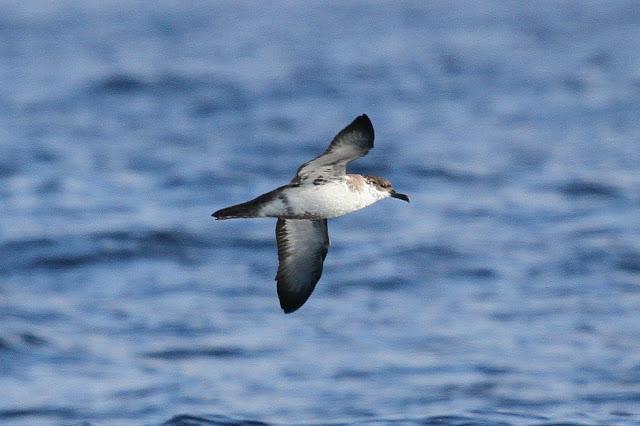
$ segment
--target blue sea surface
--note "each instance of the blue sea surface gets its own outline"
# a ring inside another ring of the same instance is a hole
[[[245,423],[320,424],[548,425],[640,424],[640,11],[638,1],[443,2],[295,1],[7,1],[2,2],[0,17],[0,424],[196,425]],[[277,263],[273,219],[214,222],[209,215],[217,209],[250,199],[289,181],[299,165],[322,152],[336,133],[362,112],[370,115],[376,131],[376,148],[351,166],[352,171],[384,176],[412,199],[410,204],[390,199],[328,223],[332,242],[322,278],[310,300],[296,313],[285,316],[279,308],[274,280]]]

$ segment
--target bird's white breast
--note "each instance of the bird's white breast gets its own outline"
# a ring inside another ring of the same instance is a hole
[[[291,216],[327,218],[340,216],[363,208],[381,199],[384,195],[367,185],[362,185],[358,187],[348,183],[348,178],[326,182],[320,185],[310,184],[286,188],[283,192],[285,202]]]

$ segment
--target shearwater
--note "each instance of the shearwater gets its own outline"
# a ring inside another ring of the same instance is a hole
[[[388,180],[381,177],[346,173],[346,164],[366,155],[373,146],[374,130],[368,115],[363,114],[337,134],[324,153],[301,166],[290,183],[260,196],[250,201],[221,209],[212,214],[216,219],[277,217],[276,235],[279,263],[276,279],[278,295],[281,307],[285,313],[294,312],[305,303],[313,291],[322,274],[323,265],[330,243],[327,226],[327,219],[337,217],[366,207],[384,198],[391,197],[409,202],[408,196],[395,191]]]

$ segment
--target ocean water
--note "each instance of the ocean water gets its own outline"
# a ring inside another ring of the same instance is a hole
[[[640,7],[636,1],[454,2],[282,2],[188,1],[114,2],[3,1],[0,17],[0,424],[180,425],[246,423],[311,424],[420,424],[461,425],[640,424]],[[323,276],[310,300],[296,314],[284,315],[279,308],[273,279],[277,265],[273,219],[213,222],[211,211],[252,198],[288,181],[303,162],[323,151],[334,134],[360,113],[368,113],[376,128],[376,148],[351,166],[352,171],[385,176],[412,198],[410,204],[391,199],[328,223],[332,241]]]

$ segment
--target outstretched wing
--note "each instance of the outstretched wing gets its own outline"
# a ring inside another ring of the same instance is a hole
[[[276,227],[276,235],[278,250],[279,265],[276,277],[278,295],[281,307],[285,313],[293,312],[302,306],[310,296],[322,274],[323,263],[330,245],[327,227],[327,220],[285,219],[279,218]]]
[[[355,119],[350,124],[337,134],[325,152],[314,159],[304,164],[298,169],[297,174],[293,181],[300,181],[308,179],[325,178],[337,177],[346,174],[346,166],[349,162],[366,155],[373,146],[374,140],[374,130],[371,122],[365,113]]]

